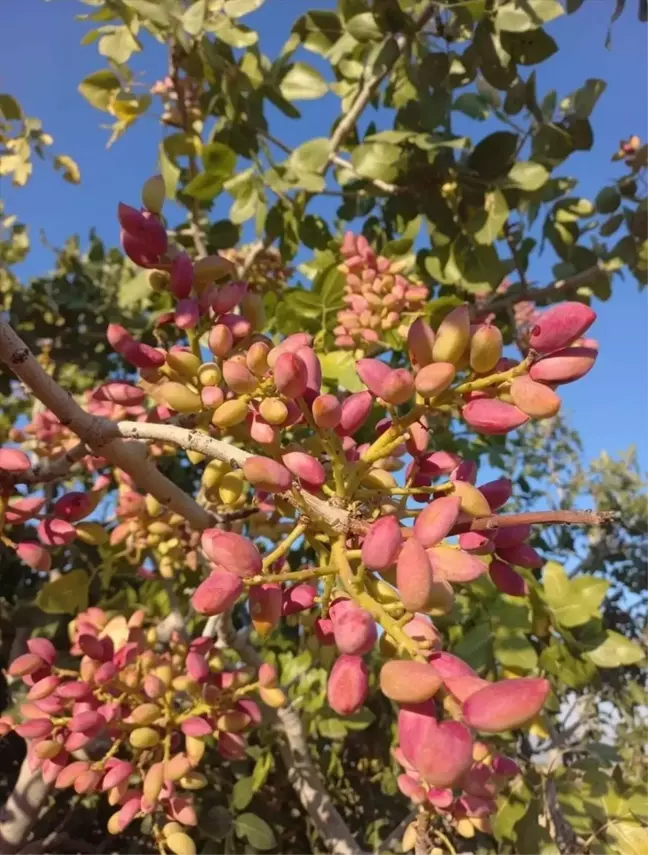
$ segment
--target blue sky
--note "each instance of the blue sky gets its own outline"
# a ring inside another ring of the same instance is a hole
[[[19,271],[25,277],[45,271],[51,263],[51,252],[39,242],[39,231],[43,229],[50,244],[59,245],[73,232],[85,237],[92,225],[109,245],[117,244],[118,235],[115,211],[118,200],[137,203],[142,179],[156,171],[157,147],[163,133],[153,115],[141,121],[108,151],[104,150],[109,133],[101,127],[109,117],[90,107],[76,90],[80,79],[104,66],[94,44],[84,47],[79,43],[87,25],[74,20],[74,14],[89,10],[73,0],[44,3],[39,0],[4,0],[0,32],[0,92],[8,91],[18,98],[27,114],[41,118],[46,131],[55,138],[54,151],[72,155],[82,170],[81,186],[69,186],[47,166],[38,163],[28,186],[17,191],[3,183],[0,192],[7,209],[29,225],[34,249]],[[537,70],[540,96],[553,87],[565,96],[589,77],[601,77],[609,84],[593,115],[595,151],[573,155],[560,172],[578,177],[580,194],[592,197],[606,181],[619,175],[619,167],[609,161],[620,140],[634,133],[646,138],[646,28],[636,20],[635,3],[628,3],[628,9],[614,27],[611,51],[603,46],[613,3],[609,0],[587,0],[577,14],[554,21],[548,28],[562,50]],[[563,389],[564,406],[572,424],[582,433],[587,457],[596,456],[603,448],[613,454],[633,443],[638,447],[642,468],[648,468],[647,321],[647,290],[640,293],[635,280],[630,277],[615,280],[612,300],[594,304],[600,316],[590,333],[600,340],[600,359],[592,372],[584,379]],[[260,32],[262,51],[274,57],[286,38],[292,21],[310,7],[332,7],[330,0],[266,0],[265,6],[244,20]],[[269,114],[274,133],[292,147],[314,135],[325,135],[337,112],[337,98],[332,93],[317,102],[301,102],[302,121],[290,121],[272,109]],[[142,61],[133,62],[147,84],[164,75],[164,53],[157,45],[149,42]],[[541,285],[551,281],[552,258],[537,260],[529,276]],[[484,128],[468,123],[460,130],[482,137]],[[383,128],[385,116],[367,114]],[[304,58],[318,66],[317,58],[310,54]],[[219,205],[214,218],[227,215]]]

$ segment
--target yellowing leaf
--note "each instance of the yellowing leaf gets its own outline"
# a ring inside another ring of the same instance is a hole
[[[79,185],[81,176],[80,170],[76,162],[70,157],[66,155],[59,155],[54,158],[54,165],[56,169],[63,169],[63,178],[70,183]]]

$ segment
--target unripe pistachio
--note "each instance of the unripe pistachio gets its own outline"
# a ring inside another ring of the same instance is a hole
[[[197,790],[204,789],[208,784],[207,778],[202,774],[196,771],[192,770],[179,781],[180,786],[184,789],[189,790]]]
[[[549,387],[532,379],[528,376],[520,376],[513,380],[510,387],[510,392],[513,403],[524,413],[533,418],[548,418],[556,415],[560,409],[561,403],[560,397]]]
[[[583,304],[575,302],[562,302],[552,307],[542,314],[536,322],[530,334],[530,346],[535,350],[541,353],[551,353],[566,347],[584,334],[596,318],[596,313],[589,307]]]
[[[362,359],[357,362],[355,367],[358,375],[362,381],[373,395],[377,397],[381,396],[383,385],[391,370],[387,364],[377,359]]]
[[[39,543],[33,542],[22,542],[16,545],[16,553],[20,559],[32,569],[41,572],[47,572],[51,569],[52,561],[51,555]]]
[[[273,369],[280,355],[284,353],[291,353],[296,354],[302,347],[309,346],[312,342],[312,336],[307,333],[297,333],[287,337],[278,345],[271,350],[268,355],[268,366]]]
[[[275,686],[277,681],[277,672],[275,667],[269,663],[264,663],[259,667],[258,676],[260,685],[270,689]]]
[[[496,511],[506,503],[512,494],[512,482],[507,478],[503,477],[479,486],[480,492],[486,497],[492,512]]]
[[[258,383],[257,377],[250,371],[245,362],[244,356],[237,356],[225,361],[222,368],[224,381],[234,393],[238,395],[250,394],[256,390]]]
[[[438,361],[430,364],[422,368],[417,374],[415,380],[416,391],[424,397],[429,398],[434,397],[447,389],[454,379],[456,372],[455,366],[449,362],[442,362]]]
[[[456,481],[454,488],[454,495],[460,498],[461,506],[461,511],[475,517],[483,517],[491,515],[490,505],[478,488],[465,481]]]
[[[528,590],[526,583],[523,577],[518,573],[508,564],[495,558],[490,564],[488,570],[490,577],[497,589],[503,593],[513,596],[525,596]]]
[[[280,620],[282,611],[282,595],[281,586],[275,582],[256,586],[249,590],[249,607],[252,624],[261,637],[265,637],[273,630]]]
[[[292,475],[286,467],[272,459],[260,456],[251,456],[246,459],[243,466],[243,472],[247,480],[256,488],[271,493],[280,493],[289,490],[292,484]]]
[[[224,474],[218,486],[218,495],[223,504],[232,506],[237,503],[243,493],[244,487],[244,475],[237,470]]]
[[[200,412],[202,408],[202,403],[199,395],[180,383],[169,381],[158,387],[158,395],[161,400],[175,411],[183,414]]]
[[[142,202],[145,208],[152,213],[157,214],[161,212],[165,200],[166,192],[164,178],[160,175],[154,175],[145,181],[142,187],[141,194]]]
[[[489,685],[469,697],[462,706],[464,719],[468,726],[483,732],[496,733],[520,727],[531,721],[542,709],[551,689],[549,681],[543,678],[521,678],[504,680]]]
[[[371,393],[367,391],[350,394],[342,403],[339,423],[337,427],[337,432],[343,436],[351,436],[362,427],[368,416],[372,408],[373,400]]]
[[[279,355],[273,366],[273,375],[276,387],[279,392],[289,398],[293,399],[302,396],[306,390],[308,378],[306,365],[302,359],[294,353],[288,352],[284,352]]]
[[[402,542],[402,537],[399,524],[395,516],[385,516],[373,523],[363,541],[361,553],[363,562],[369,569],[380,572],[386,570],[395,564]]]
[[[167,761],[164,766],[164,779],[174,782],[181,779],[190,772],[192,765],[186,755],[182,754],[176,754]]]
[[[470,367],[479,374],[485,374],[493,370],[501,357],[503,345],[502,334],[498,328],[490,324],[485,324],[479,326],[472,336],[470,343]]]
[[[368,694],[368,674],[366,666],[360,656],[348,655],[342,655],[336,661],[329,675],[327,685],[327,695],[328,703],[334,711],[343,716],[350,715],[357,711],[363,706]]]
[[[471,401],[462,408],[462,416],[467,423],[480,433],[495,435],[505,434],[519,427],[528,421],[528,416],[515,406],[495,399],[482,398]]]
[[[388,403],[395,406],[399,406],[407,402],[412,396],[414,392],[414,379],[410,372],[405,369],[395,369],[389,371],[381,386],[380,397]]]
[[[181,825],[177,822],[167,822],[162,828],[162,835],[166,838],[171,834],[177,832],[181,832],[183,829]]]
[[[414,526],[414,532],[418,541],[426,548],[437,545],[447,536],[457,522],[461,508],[461,497],[457,495],[441,496],[428,504],[416,518]]]
[[[272,708],[277,708],[282,707],[286,701],[285,693],[278,687],[260,687],[259,691],[259,695],[264,704]]]
[[[324,395],[320,395],[313,401],[312,408],[312,413],[314,422],[319,428],[328,429],[334,429],[339,425],[341,417],[341,406],[338,400],[334,395],[328,394]]]
[[[223,429],[232,427],[241,423],[246,419],[248,412],[248,404],[244,399],[240,398],[227,400],[214,411],[211,422],[215,426]]]
[[[404,607],[409,611],[413,612],[425,609],[430,597],[433,581],[431,566],[427,555],[423,546],[416,537],[410,537],[403,545],[397,560],[396,575],[397,587]]]
[[[432,665],[427,663],[401,660],[390,660],[383,665],[380,672],[380,686],[382,693],[396,702],[406,704],[417,704],[425,702],[434,696],[440,687],[442,682],[441,678]]]
[[[531,569],[540,569],[545,563],[541,555],[532,547],[528,544],[524,543],[519,543],[504,547],[496,544],[496,554],[505,561],[514,565]]]
[[[142,789],[144,798],[152,805],[156,804],[164,782],[164,762],[156,762],[150,766],[144,777]]]
[[[131,732],[129,738],[130,744],[136,749],[140,750],[153,747],[160,742],[160,735],[158,731],[150,727],[138,727]]]
[[[414,821],[408,825],[402,837],[401,846],[403,853],[411,852],[415,847],[418,835],[416,822]]]
[[[417,318],[409,328],[407,338],[407,346],[411,362],[412,361],[419,369],[429,364],[433,361],[433,348],[436,336],[434,332],[427,322],[421,318]]]
[[[210,560],[224,569],[242,578],[260,573],[262,568],[262,561],[260,553],[251,541],[240,535],[230,532],[225,532],[218,529],[206,529],[201,535],[201,544],[205,553]]]
[[[464,583],[474,580],[486,572],[487,566],[478,557],[465,552],[459,549],[441,545],[427,549],[427,554],[432,567],[434,581],[460,582]]]
[[[200,384],[205,387],[213,387],[218,386],[222,378],[222,372],[219,366],[215,362],[201,364],[197,372],[197,378]]]
[[[262,330],[265,325],[266,320],[263,299],[260,295],[252,291],[247,291],[241,301],[241,313],[250,323],[253,330]]]
[[[226,325],[222,324],[216,324],[211,330],[208,337],[208,347],[216,356],[223,358],[229,353],[233,346],[234,339],[232,333]]]
[[[197,290],[200,290],[207,285],[213,282],[234,274],[235,270],[234,266],[231,262],[217,254],[213,254],[200,259],[194,264],[194,279]]]
[[[265,341],[254,341],[248,349],[246,356],[246,364],[250,371],[257,377],[263,377],[268,370],[268,361],[267,359],[270,348],[269,344]]]
[[[280,425],[284,423],[288,416],[288,410],[284,402],[277,398],[267,398],[262,400],[259,406],[259,412],[263,419],[271,425]]]
[[[142,703],[133,709],[130,715],[124,721],[129,724],[146,725],[152,724],[162,715],[162,711],[158,705],[153,703]]]
[[[557,351],[533,364],[529,372],[531,379],[539,382],[555,384],[566,384],[581,378],[590,371],[596,360],[598,353],[596,349],[591,346],[576,343],[570,347]]]
[[[208,578],[201,583],[192,596],[191,601],[193,607],[199,614],[214,615],[224,612],[231,608],[242,592],[243,586],[240,578],[232,573],[222,569],[218,569],[212,572]]]
[[[468,307],[464,304],[452,310],[443,320],[438,328],[432,351],[434,362],[449,362],[457,365],[464,353],[469,343],[470,337],[470,317]]]

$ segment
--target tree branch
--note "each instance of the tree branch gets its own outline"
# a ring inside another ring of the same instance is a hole
[[[168,442],[222,461],[234,468],[241,468],[247,459],[253,455],[249,452],[221,440],[214,439],[197,430],[189,430],[170,425],[123,421],[111,425],[115,435],[126,437]],[[478,518],[456,527],[454,532],[494,530],[524,524],[602,525],[610,522],[616,518],[616,512],[572,511],[541,511],[516,514],[504,514]],[[363,534],[368,531],[368,522],[353,517],[345,509],[337,507],[307,491],[302,491],[296,483],[293,491],[280,494],[284,499],[305,513],[324,522],[337,532]]]
[[[89,451],[84,442],[80,442],[68,451],[56,457],[42,460],[36,463],[26,472],[13,473],[4,471],[0,472],[0,484],[7,487],[19,484],[31,484],[44,483],[59,479],[67,475],[72,466],[88,455]]]
[[[338,150],[342,145],[354,126],[359,117],[376,92],[380,85],[389,75],[409,42],[426,24],[435,12],[437,4],[433,1],[424,10],[413,24],[413,31],[411,35],[400,34],[395,40],[397,48],[381,70],[373,73],[365,82],[353,104],[333,133],[330,142],[331,153],[329,157],[327,167],[331,164]]]
[[[188,495],[157,470],[142,443],[114,439],[114,434],[111,430],[111,422],[85,412],[68,393],[61,388],[42,368],[25,343],[5,321],[0,321],[0,359],[62,423],[76,434],[88,447],[131,476],[142,490],[151,494],[159,501],[184,517],[196,530],[203,530],[213,524],[213,518]]]
[[[471,309],[471,314],[480,316],[492,312],[499,312],[520,301],[530,301],[542,305],[548,300],[559,292],[571,292],[582,286],[590,284],[593,280],[603,275],[607,277],[608,273],[601,264],[596,264],[566,279],[557,280],[549,285],[541,288],[519,288],[512,286],[504,295],[495,295],[487,300],[481,306],[473,305]]]
[[[343,819],[330,798],[323,781],[311,758],[306,735],[298,712],[288,707],[276,709],[268,708],[267,712],[274,720],[276,726],[284,738],[278,744],[289,780],[301,804],[311,818],[319,834],[333,855],[361,855],[361,851]],[[210,621],[209,630],[217,636],[225,646],[236,650],[243,661],[257,670],[263,662],[262,656],[249,644],[246,634],[233,632],[228,615],[220,615]]]
[[[17,781],[2,810],[4,819],[0,823],[0,855],[8,855],[17,851],[25,844],[32,828],[47,802],[52,787],[44,782],[39,770],[35,771],[30,770],[26,756],[21,765]]]

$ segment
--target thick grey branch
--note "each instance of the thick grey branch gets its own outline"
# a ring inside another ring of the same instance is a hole
[[[138,442],[126,442],[111,435],[110,422],[87,413],[78,405],[72,396],[61,388],[44,370],[34,357],[25,343],[5,321],[0,321],[0,359],[64,425],[72,431],[91,449],[108,460],[112,464],[131,475],[140,488],[156,497],[159,501],[184,517],[198,530],[208,528],[213,522],[212,517],[188,495],[159,472],[148,456],[145,446]]]

